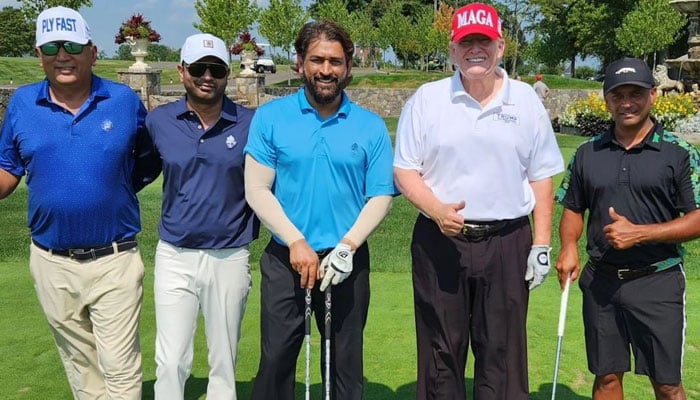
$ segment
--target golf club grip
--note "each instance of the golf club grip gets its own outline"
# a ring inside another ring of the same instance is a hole
[[[311,290],[307,288],[305,295],[305,310],[304,314],[305,322],[304,320],[305,332],[306,352],[305,359],[306,363],[305,368],[305,400],[310,400],[310,367],[311,345],[311,337],[310,339],[311,331]]]
[[[566,317],[571,278],[570,274],[567,278],[562,295],[560,306],[559,320],[558,331],[558,336],[563,336],[565,327]]]
[[[324,318],[325,354],[325,400],[330,400],[331,398],[330,394],[331,368],[331,334],[332,330],[331,323],[331,310],[332,302],[331,291],[332,285],[330,285],[326,288],[325,295],[325,314]]]

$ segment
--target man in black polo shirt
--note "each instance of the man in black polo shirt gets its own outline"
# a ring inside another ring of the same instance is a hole
[[[589,369],[594,375],[593,400],[623,398],[623,374],[630,370],[630,349],[635,357],[635,373],[649,376],[657,399],[686,399],[681,381],[685,318],[685,277],[680,243],[700,236],[700,156],[693,146],[664,130],[659,123],[650,118],[650,110],[658,95],[652,75],[646,64],[639,59],[623,58],[607,67],[604,84],[605,103],[615,122],[608,131],[582,144],[573,156],[556,198],[564,207],[559,230],[562,246],[556,267],[562,287],[570,273],[573,281],[579,276],[580,268],[577,242],[583,232],[584,214],[588,210],[587,241],[588,262],[579,282],[583,295],[583,313]]]

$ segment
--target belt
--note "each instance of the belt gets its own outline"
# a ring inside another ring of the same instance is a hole
[[[135,237],[130,237],[100,246],[89,248],[80,248],[60,250],[51,249],[44,246],[32,239],[33,244],[40,249],[51,253],[51,254],[70,258],[77,261],[94,260],[102,257],[129,250],[138,246]]]
[[[328,248],[326,249],[321,249],[323,250],[316,251],[317,257],[318,255],[319,260],[323,260],[334,248]]]
[[[468,241],[480,241],[499,233],[508,229],[514,229],[522,226],[529,222],[528,216],[524,216],[514,219],[490,221],[473,221],[465,220],[462,230],[462,234]]]
[[[681,264],[682,259],[678,258],[671,258],[651,265],[641,266],[615,265],[599,261],[589,260],[589,263],[593,266],[595,270],[605,275],[621,280],[631,280],[643,277],[648,275],[675,267]]]

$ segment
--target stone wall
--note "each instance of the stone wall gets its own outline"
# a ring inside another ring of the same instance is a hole
[[[398,117],[404,104],[409,97],[414,93],[413,89],[352,89],[347,89],[348,96],[356,103],[373,111],[383,117]],[[599,92],[602,97],[602,90],[583,90],[557,89],[551,91],[551,95],[545,101],[545,107],[548,111],[551,119],[558,117],[564,110],[569,103],[577,99],[588,97],[590,92]],[[298,88],[265,87],[265,93],[273,97],[277,97],[286,95],[295,92]]]
[[[348,94],[353,101],[373,111],[383,117],[398,117],[405,102],[414,93],[413,89],[347,89]],[[545,100],[545,106],[549,112],[551,119],[555,118],[563,112],[567,104],[579,98],[585,98],[592,92],[601,92],[597,90],[559,90],[553,90],[549,98]],[[260,95],[260,104],[281,96],[296,92],[298,88],[265,87],[265,93]],[[144,102],[151,108],[178,98],[184,94],[179,91],[171,93],[163,92],[161,96],[151,96],[148,102]],[[6,106],[10,96],[14,90],[10,88],[0,88],[0,118],[4,117]],[[236,95],[229,90],[228,95],[238,102]],[[246,100],[240,101],[245,104]]]

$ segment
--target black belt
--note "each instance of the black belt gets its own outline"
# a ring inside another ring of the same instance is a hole
[[[621,280],[631,280],[643,277],[654,273],[661,270],[665,270],[675,268],[678,264],[675,265],[669,268],[660,268],[654,265],[642,266],[615,265],[597,261],[589,260],[589,264],[593,266],[594,270],[608,276]]]
[[[513,230],[522,226],[529,222],[527,215],[519,218],[493,221],[473,221],[465,220],[462,230],[462,234],[467,240],[474,241],[479,241],[509,229]]]
[[[102,257],[114,254],[115,252],[115,248],[112,243],[92,248],[82,248],[59,250],[47,248],[39,243],[32,239],[33,244],[40,249],[49,252],[53,255],[57,255],[70,258],[78,261],[91,260],[95,260]],[[131,249],[137,247],[137,242],[134,236],[116,241],[116,252],[123,252]]]

